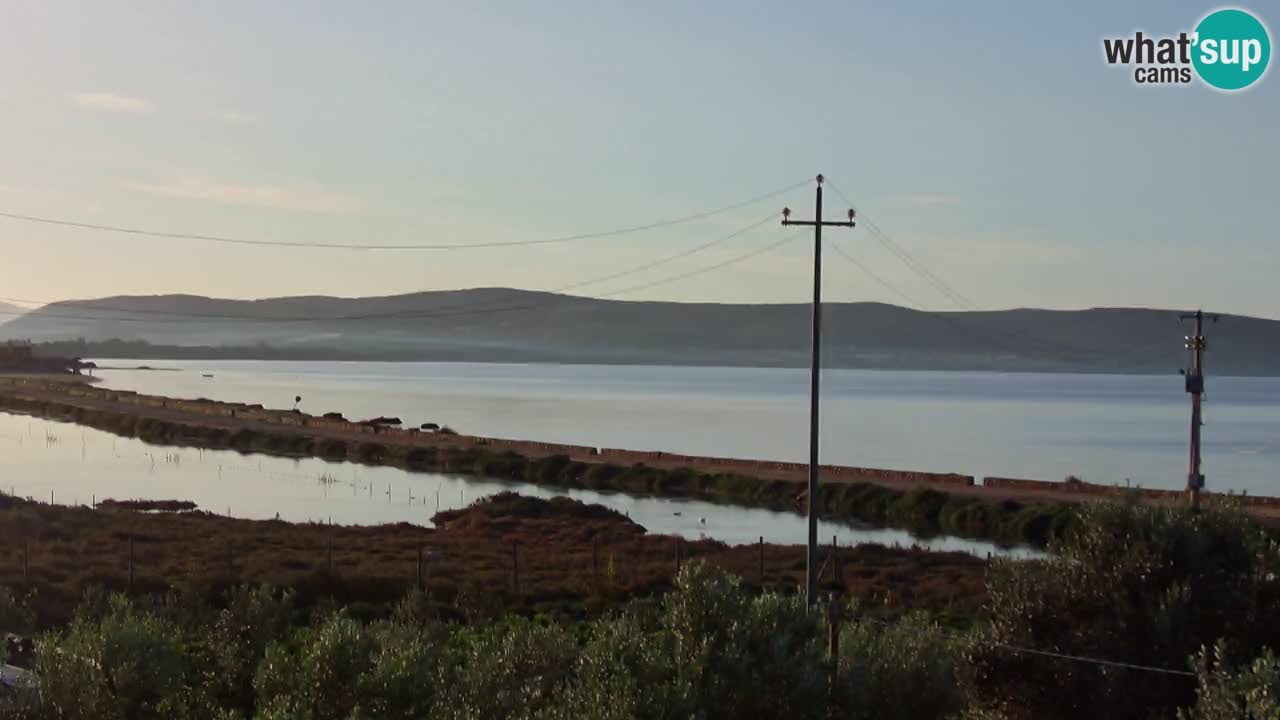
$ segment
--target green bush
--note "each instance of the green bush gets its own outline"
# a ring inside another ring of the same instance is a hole
[[[583,482],[586,487],[596,489],[607,489],[610,482],[623,474],[625,468],[613,463],[597,463],[589,466],[583,475]]]
[[[752,599],[742,588],[739,579],[694,561],[681,569],[675,592],[667,598],[668,625],[673,635],[677,689],[705,718],[819,718],[824,714],[827,677],[817,615],[807,612],[799,597],[767,594]]]
[[[617,618],[596,621],[574,668],[575,679],[555,706],[546,713],[546,720],[577,720],[584,717],[599,720],[654,720],[695,717],[695,709],[677,688],[676,677],[674,636],[662,626],[661,618],[642,618],[640,612],[630,611]]]
[[[1178,711],[1178,720],[1273,720],[1280,717],[1280,662],[1270,650],[1266,650],[1249,664],[1237,668],[1230,662],[1225,644],[1220,642],[1211,650],[1203,649],[1196,658],[1198,680],[1197,697],[1195,706]]]
[[[139,611],[124,596],[116,595],[106,599],[100,618],[89,612],[77,618],[63,631],[43,636],[38,641],[35,671],[39,680],[38,705],[42,716],[73,720],[81,718],[126,719],[166,718],[171,716],[170,707],[180,699],[184,686],[185,657],[180,629],[155,615]]]
[[[355,621],[338,613],[315,628],[302,631],[292,643],[277,642],[268,647],[255,679],[261,718],[276,720],[347,720],[360,705],[360,677],[372,667],[376,645],[371,633]]]
[[[568,685],[577,653],[576,643],[562,628],[519,618],[511,618],[506,621],[458,631],[453,638],[451,659],[440,681],[443,707],[437,710],[436,717],[473,720],[497,720],[532,717],[552,707]]]
[[[1064,539],[1055,542],[1049,558],[1033,561],[997,561],[988,573],[990,627],[969,652],[974,693],[992,704],[1019,708],[1025,717],[1046,718],[1167,716],[1194,700],[1193,686],[1182,677],[1037,656],[1034,661],[1000,648],[1000,644],[1037,648],[1176,670],[1186,669],[1189,656],[1223,637],[1249,657],[1280,642],[1280,553],[1257,524],[1236,510],[1215,506],[1198,509],[1098,503],[1082,509]]]
[[[835,699],[851,719],[912,720],[918,718],[945,718],[962,709],[964,702],[957,677],[958,643],[949,639],[938,625],[923,615],[911,615],[896,623],[888,624],[869,619],[856,620],[842,628],[840,640],[839,674],[835,687]]]

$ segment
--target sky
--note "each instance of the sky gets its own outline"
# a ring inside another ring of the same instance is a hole
[[[1280,318],[1278,271],[1280,79],[1274,71],[1245,93],[1223,94],[1201,86],[1139,87],[1128,70],[1104,64],[1102,38],[1188,30],[1215,5],[1190,2],[833,2],[493,0],[487,3],[220,0],[216,2],[8,0],[0,4],[0,211],[90,223],[268,241],[370,244],[509,242],[607,230],[695,214],[798,184],[791,192],[702,220],[639,233],[523,247],[410,252],[252,247],[89,231],[0,219],[0,302],[179,292],[241,298],[313,294],[355,296],[483,286],[553,289],[633,268],[714,240],[793,207],[798,218],[813,215],[812,177],[821,172],[891,239],[958,293],[963,303],[936,290],[864,228],[827,230],[823,236],[884,280],[883,284],[828,250],[823,295],[828,300],[912,301],[927,309],[1128,306],[1196,308]],[[792,233],[773,221],[687,258],[574,291],[637,300],[799,302],[810,297],[812,241],[802,238],[719,270],[659,283],[773,244]],[[846,204],[828,187],[827,217],[843,217]],[[1277,6],[1259,3],[1247,9],[1280,24]]]

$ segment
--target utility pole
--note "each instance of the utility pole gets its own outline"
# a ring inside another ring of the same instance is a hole
[[[850,208],[847,221],[824,221],[823,216],[823,174],[816,177],[816,195],[814,220],[809,221],[791,220],[789,207],[783,210],[782,226],[812,226],[814,230],[814,268],[812,318],[810,404],[810,432],[807,507],[808,531],[806,558],[806,602],[811,608],[817,602],[817,544],[819,437],[819,394],[821,327],[821,234],[823,226],[854,227],[854,211]]]
[[[1186,392],[1192,395],[1189,461],[1187,484],[1189,503],[1193,508],[1198,505],[1200,491],[1204,488],[1205,479],[1201,471],[1201,454],[1202,398],[1204,390],[1203,353],[1206,348],[1206,342],[1203,333],[1203,320],[1207,317],[1216,323],[1218,315],[1205,315],[1200,309],[1193,313],[1187,313],[1180,316],[1181,320],[1194,320],[1194,334],[1185,337],[1185,345],[1190,355],[1189,363],[1190,367],[1184,371]]]

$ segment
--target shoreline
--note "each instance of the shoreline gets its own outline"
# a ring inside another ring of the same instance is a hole
[[[808,365],[772,365],[752,364],[640,362],[568,361],[537,359],[462,359],[446,358],[308,357],[226,357],[195,355],[187,357],[158,356],[153,358],[131,356],[91,355],[86,357],[94,361],[167,362],[236,362],[426,364],[508,365],[541,365],[563,367],[691,368],[700,369],[744,369],[809,371]],[[1160,368],[1126,370],[1110,368],[1041,369],[1021,368],[902,366],[894,365],[824,366],[823,370],[862,372],[984,374],[997,375],[1072,375],[1130,377],[1167,377],[1171,374]],[[100,366],[96,369],[119,371],[166,371],[189,372],[187,368]],[[1280,377],[1280,371],[1272,373],[1220,373],[1213,376],[1219,378],[1263,379]]]
[[[794,511],[804,506],[807,466],[801,463],[767,462],[434,433],[370,425],[236,403],[173,399],[41,378],[0,376],[0,409],[65,420],[152,443],[232,450],[396,466],[409,470],[469,474],[563,488],[575,488],[681,498]],[[1078,502],[1109,497],[1139,497],[1150,502],[1176,502],[1181,493],[986,477],[980,484],[971,476],[824,465],[821,511],[828,518],[905,529],[924,535],[941,534],[1041,547],[1069,526]],[[1262,506],[1248,508],[1265,519],[1280,501],[1273,498],[1246,498]]]

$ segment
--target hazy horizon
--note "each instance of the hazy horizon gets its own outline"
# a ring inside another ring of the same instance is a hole
[[[657,298],[645,299],[613,298],[600,298],[573,292],[555,292],[535,289],[499,286],[434,289],[379,295],[267,295],[256,297],[222,297],[179,292],[163,293],[116,294],[93,297],[69,297],[43,305],[27,307],[0,301],[0,326],[10,318],[2,312],[9,306],[28,312],[55,304],[90,302],[115,299],[151,299],[165,297],[185,297],[218,301],[257,302],[314,298],[341,300],[361,300],[391,298],[440,292],[503,291],[542,293],[609,302],[662,303],[748,305],[782,305],[811,304],[810,300],[770,301],[737,300],[686,300]],[[951,307],[934,310],[913,308],[900,301],[871,299],[828,300],[824,298],[824,303],[841,304],[857,303],[878,304],[909,310],[949,313],[980,312],[1005,312],[1027,310],[1058,312],[1082,312],[1092,310],[1133,310],[1191,312],[1198,308],[1139,306],[1134,305],[1063,307],[1052,308],[1029,306],[987,307],[973,310]],[[1230,312],[1215,310],[1213,312],[1265,320],[1280,320],[1280,316]]]

